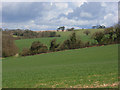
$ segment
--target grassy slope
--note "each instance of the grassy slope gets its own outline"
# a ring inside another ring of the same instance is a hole
[[[17,87],[15,88],[22,87],[48,87],[95,87],[113,87],[109,85],[111,85],[115,84],[117,81],[117,76],[118,72],[117,71],[118,63],[117,59],[118,55],[117,49],[118,51],[118,45],[111,45],[107,46],[95,47],[72,50],[57,52],[44,54],[31,56],[15,58],[7,58],[3,60],[3,87]]]
[[[69,35],[73,32],[69,31],[70,32],[58,32],[56,33],[61,35],[61,37],[53,37],[49,38],[51,37],[47,38],[42,38],[28,39],[16,40],[16,42],[15,42],[18,47],[20,50],[20,51],[25,47],[30,47],[33,41],[40,41],[49,47],[50,43],[51,40],[56,38],[58,43],[63,41],[69,37]],[[83,32],[86,30],[80,30],[76,31],[78,37],[82,39],[84,41],[91,41],[93,40],[89,37],[95,32],[97,31],[101,31],[104,29],[87,29],[91,31],[91,34],[88,36],[86,36]]]

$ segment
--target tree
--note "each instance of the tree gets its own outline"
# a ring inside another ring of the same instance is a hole
[[[92,26],[93,29],[97,28],[95,27],[97,26]]]
[[[97,40],[98,44],[102,44],[102,40],[104,36],[104,33],[102,32],[95,32],[92,36],[93,39]]]
[[[93,29],[97,29],[104,28],[106,27],[103,25],[95,25],[97,26],[92,26]]]
[[[38,41],[34,41],[32,44],[30,49],[32,54],[38,54],[47,52],[48,48],[47,50],[47,46],[44,45]]]
[[[62,31],[66,30],[65,29],[64,25],[62,28],[61,26]]]
[[[18,49],[14,42],[14,40],[12,36],[8,33],[6,32],[8,31],[3,31],[2,34],[2,57],[7,57],[16,55],[18,53]]]
[[[67,31],[74,31],[74,28],[69,28],[71,29],[67,29]]]
[[[102,25],[102,28],[106,28],[105,25]]]
[[[68,39],[66,40],[61,44],[60,44],[56,50],[58,51],[65,50],[69,49],[70,41]]]
[[[43,44],[42,44],[38,41],[34,41],[31,46],[31,51],[37,50],[43,46]]]
[[[57,31],[61,30],[60,29],[60,28],[61,27],[57,28]]]
[[[57,27],[57,31],[61,30],[64,31],[65,30],[65,26],[63,26],[58,28]]]
[[[56,51],[56,48],[60,45],[56,43],[56,39],[53,39],[50,43],[50,51]]]
[[[89,32],[91,31],[87,30],[83,32],[84,34],[89,35],[91,33]]]
[[[81,40],[77,39],[76,33],[74,32],[73,32],[70,37],[68,45],[69,50],[70,49],[76,49],[82,47],[82,43]],[[69,45],[69,43],[70,43],[70,44]]]
[[[57,49],[58,51],[62,50],[71,49],[75,49],[83,47],[83,42],[82,44],[81,40],[77,39],[76,34],[74,31],[70,36],[70,38],[66,40],[61,44],[59,46]]]
[[[104,30],[104,34],[109,36],[106,38],[108,39],[106,39],[108,43],[112,43],[113,41],[113,36],[115,32],[114,33],[113,27],[108,27],[110,28],[107,28]]]
[[[120,43],[120,24],[118,24],[115,26],[115,30],[116,38],[117,43]]]

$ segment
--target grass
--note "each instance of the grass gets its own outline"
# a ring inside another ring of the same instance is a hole
[[[104,88],[104,87],[108,88],[117,87],[118,81],[118,45],[107,45],[109,46],[104,46],[87,48],[71,50],[56,52],[44,54],[22,57],[12,57],[4,59],[3,60],[3,88],[28,88],[26,87],[33,88],[73,88],[88,88],[95,87]]]
[[[66,31],[68,32],[58,32],[56,33],[62,36],[60,37],[55,37],[41,38],[27,39],[16,40],[15,42],[18,47],[20,52],[21,52],[23,48],[28,47],[29,48],[31,46],[32,42],[37,41],[39,41],[44,44],[48,46],[49,47],[50,46],[50,42],[52,39],[56,39],[58,44],[59,43],[60,43],[67,39],[69,36],[69,34],[70,36],[72,32],[70,31]],[[88,30],[92,33],[91,34],[87,36],[83,33],[86,29],[82,30],[81,29],[77,29],[79,30],[76,30],[77,37],[79,38],[83,41],[91,41],[92,43],[93,39],[91,39],[91,36],[94,32],[99,31],[103,31],[103,29],[87,29]]]

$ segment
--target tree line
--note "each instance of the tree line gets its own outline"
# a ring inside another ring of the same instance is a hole
[[[60,37],[60,35],[57,35],[56,32],[46,31],[42,32],[38,32],[32,31],[28,29],[24,30],[20,29],[8,30],[10,29],[6,29],[2,31],[8,32],[11,36],[12,35],[18,36],[13,38],[18,39],[22,39],[35,38],[48,37]]]
[[[97,26],[92,26],[92,29],[102,29],[106,28],[105,25],[95,25]]]
[[[58,26],[57,31],[61,31],[59,30],[64,31],[65,31],[65,26],[61,26],[63,27],[59,27]],[[67,28],[66,31],[74,31],[75,28],[73,27],[71,28]]]

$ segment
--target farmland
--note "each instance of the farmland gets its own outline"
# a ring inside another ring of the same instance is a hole
[[[50,42],[52,39],[56,39],[57,41],[57,43],[61,43],[62,42],[69,37],[69,36],[72,32],[73,31],[69,31],[67,32],[57,32],[58,35],[61,35],[61,37],[55,37],[41,38],[27,39],[16,40],[15,42],[19,49],[19,51],[23,51],[21,50],[25,47],[30,47],[33,41],[39,41],[44,44],[48,46],[49,47],[50,46]],[[93,39],[91,39],[91,35],[95,32],[99,31],[103,31],[103,29],[87,29],[81,30],[83,29],[80,29],[76,30],[77,37],[79,38],[83,41],[91,41],[92,43]],[[85,30],[89,30],[91,32],[89,36],[88,34],[88,36],[83,33]]]
[[[120,20],[118,17],[118,6],[118,2],[110,2],[105,1],[99,2],[92,2],[88,0],[75,1],[73,0],[69,2],[64,1],[59,1],[55,0],[54,2],[50,1],[50,2],[44,1],[46,2],[37,2],[34,0],[31,2],[26,2],[28,1],[23,2],[19,0],[20,2],[13,0],[9,2],[3,0],[2,5],[2,7],[0,7],[0,11],[2,11],[2,20],[0,30],[2,32],[1,39],[2,43],[1,52],[1,73],[0,77],[2,84],[0,84],[4,90],[9,88],[14,89],[22,88],[29,89],[45,89],[47,90],[68,89],[72,90],[74,88],[75,90],[85,88],[89,89],[90,88],[115,89],[119,89],[119,80],[118,63],[119,65],[118,59],[119,55],[118,51],[120,43]]]
[[[14,88],[12,87],[19,88],[27,87],[32,88],[49,88],[65,88],[63,87],[72,88],[88,88],[97,87],[101,88],[108,87],[117,87],[118,79],[118,46],[117,44],[115,45],[110,45],[97,47],[93,47],[80,49],[69,50],[44,54],[22,57],[11,57],[3,59],[3,87],[6,88]]]

